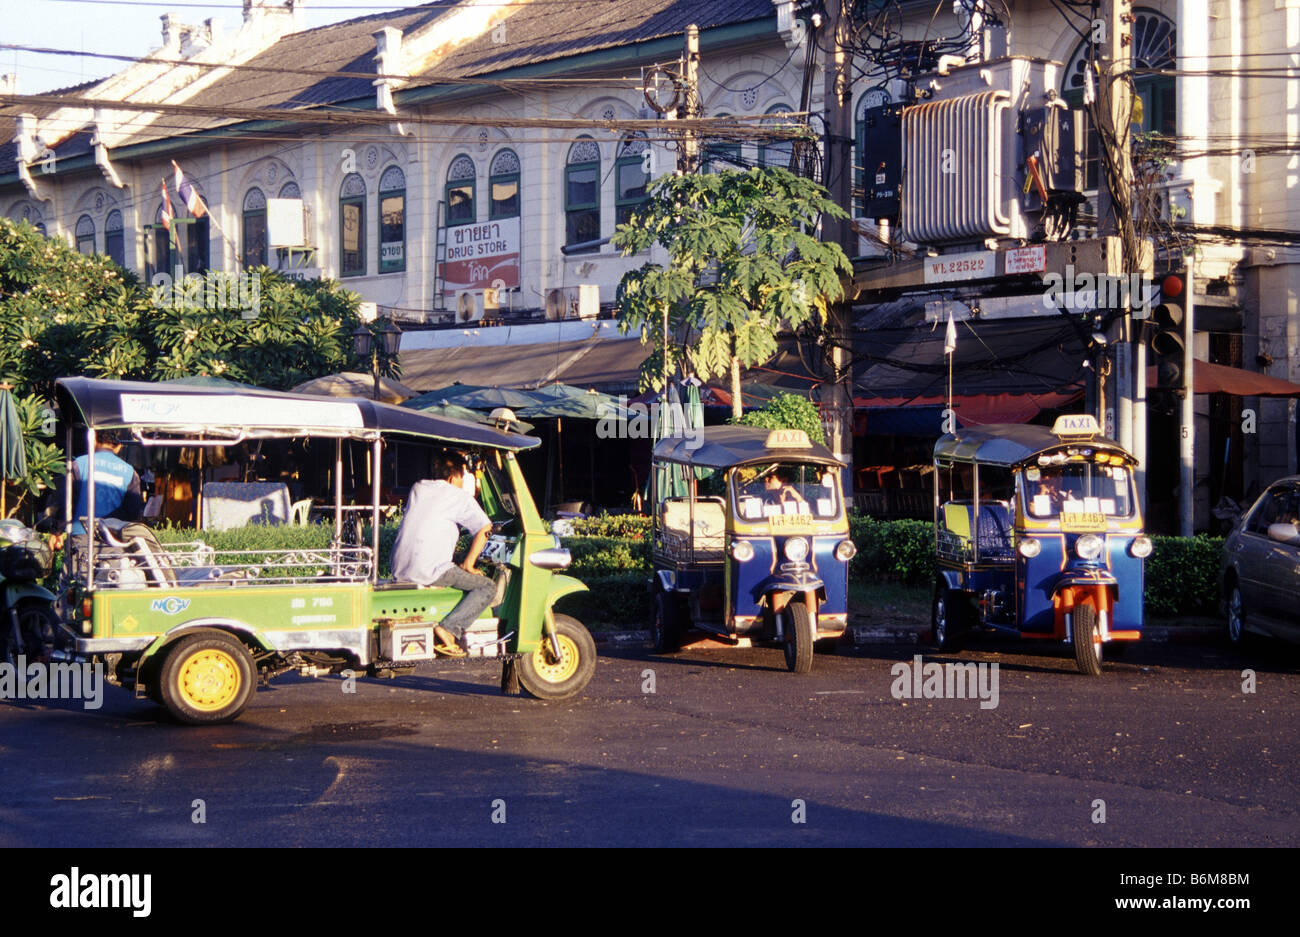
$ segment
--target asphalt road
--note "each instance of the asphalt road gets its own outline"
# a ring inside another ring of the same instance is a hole
[[[1184,846],[1300,846],[1300,737],[1300,655],[1274,644],[1240,653],[1215,644],[1135,647],[1097,679],[1079,676],[1067,654],[1014,644],[986,644],[955,657],[908,645],[867,647],[818,659],[806,677],[786,673],[778,650],[693,649],[668,658],[640,649],[602,648],[595,677],[581,699],[552,704],[498,694],[498,666],[440,664],[395,681],[360,680],[348,695],[340,679],[284,678],[260,693],[236,724],[198,729],[175,726],[159,708],[111,687],[97,712],[73,703],[0,703],[0,846],[533,845]],[[927,661],[998,663],[997,708],[982,708],[977,699],[896,699],[891,668],[920,652]],[[1241,691],[1246,667],[1256,671],[1255,693]]]

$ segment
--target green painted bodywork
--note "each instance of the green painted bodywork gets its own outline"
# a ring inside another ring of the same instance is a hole
[[[141,654],[142,663],[162,649],[177,635],[202,627],[233,631],[264,650],[333,650],[326,632],[350,632],[344,646],[359,647],[382,619],[435,621],[443,619],[461,598],[461,592],[447,588],[375,589],[368,581],[261,585],[233,583],[165,588],[151,587],[99,589],[93,592],[91,634],[94,638],[157,637]],[[561,597],[587,588],[577,579],[535,566],[527,560],[533,553],[556,545],[536,508],[513,453],[492,450],[486,457],[493,459],[508,491],[496,491],[490,474],[479,473],[485,505],[513,501],[517,541],[508,565],[511,572],[503,603],[482,616],[499,618],[499,635],[515,635],[507,646],[508,652],[532,653],[545,631],[548,610]],[[295,632],[303,634],[301,642],[288,637]]]

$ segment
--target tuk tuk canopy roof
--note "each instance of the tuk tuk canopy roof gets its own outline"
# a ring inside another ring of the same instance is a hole
[[[813,442],[809,447],[768,447],[768,440],[771,430],[753,427],[725,425],[704,427],[682,436],[670,436],[660,440],[653,450],[653,461],[675,463],[713,469],[758,463],[785,461],[818,463],[843,467],[826,446]]]
[[[1100,435],[1087,438],[1058,436],[1048,427],[1024,424],[991,424],[967,429],[940,437],[934,448],[934,458],[1012,466],[1034,459],[1041,453],[1070,445],[1074,445],[1120,453],[1132,461],[1131,457],[1118,442]]]
[[[251,439],[296,436],[316,436],[372,440],[379,435],[392,434],[465,446],[482,446],[519,452],[541,444],[537,438],[504,432],[485,425],[452,418],[432,416],[413,410],[360,398],[331,398],[244,387],[193,386],[71,377],[56,380],[56,400],[61,416],[71,424],[96,429],[123,429],[144,435],[151,433],[194,435],[201,433],[210,438]],[[182,439],[167,439],[167,443],[184,444]]]

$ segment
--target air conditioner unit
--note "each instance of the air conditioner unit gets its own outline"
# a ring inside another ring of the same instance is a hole
[[[483,291],[464,290],[457,293],[457,312],[456,317],[458,322],[474,322],[481,321],[485,314],[485,307]]]
[[[582,284],[575,287],[555,288],[547,291],[545,307],[546,318],[552,322],[567,319],[587,319],[596,318],[599,313],[599,286],[595,284]]]

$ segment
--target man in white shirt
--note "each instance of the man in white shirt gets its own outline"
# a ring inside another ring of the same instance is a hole
[[[460,601],[436,628],[439,654],[456,657],[466,656],[459,643],[465,629],[490,605],[497,587],[491,579],[474,571],[474,567],[491,531],[491,522],[473,497],[473,478],[461,453],[449,452],[435,458],[433,478],[412,485],[392,554],[393,579],[413,582],[422,587],[437,586],[457,589],[465,593]],[[459,566],[452,561],[459,535],[459,528],[474,536],[469,548]]]

